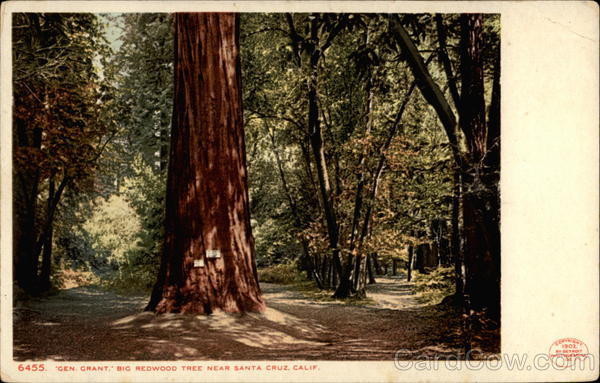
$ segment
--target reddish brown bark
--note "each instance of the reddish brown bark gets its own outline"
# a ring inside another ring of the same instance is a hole
[[[481,56],[482,44],[482,14],[467,14],[461,16],[461,99],[460,125],[466,137],[471,162],[477,164],[485,155],[487,135],[487,128],[485,118],[484,83],[483,65]]]
[[[218,310],[229,312],[259,311],[265,308],[258,283],[250,223],[242,112],[239,52],[239,23],[237,15],[222,13],[182,13],[175,16],[175,97],[167,188],[164,254],[157,283],[147,309],[158,312],[209,313]],[[220,250],[220,258],[208,258],[206,253],[211,250]],[[203,266],[194,265],[203,261]]]
[[[495,176],[499,171],[499,162],[485,168],[486,156],[496,149],[488,147],[488,134],[495,136],[499,133],[499,126],[487,127],[485,116],[483,61],[481,56],[482,44],[482,14],[466,14],[461,16],[461,49],[462,53],[461,62],[461,126],[466,137],[469,150],[468,167],[464,168],[462,176],[463,188],[464,256],[466,275],[465,292],[470,298],[471,307],[475,309],[487,308],[492,317],[499,319],[500,311],[500,244],[498,194]],[[491,137],[494,143],[498,137]]]

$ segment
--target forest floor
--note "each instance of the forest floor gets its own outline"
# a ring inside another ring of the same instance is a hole
[[[240,315],[218,313],[208,316],[170,314],[158,315],[142,311],[147,302],[148,296],[124,296],[89,286],[67,289],[49,297],[34,299],[18,305],[14,311],[14,360],[64,360],[73,361],[98,360],[393,360],[396,353],[403,359],[412,359],[424,356],[463,355],[460,312],[448,305],[425,305],[416,301],[412,284],[400,277],[379,277],[376,284],[368,286],[369,301],[350,303],[327,299],[314,299],[295,286],[260,283],[268,307],[265,312]],[[481,330],[473,336],[473,346],[481,350],[480,356],[499,352],[499,330]]]

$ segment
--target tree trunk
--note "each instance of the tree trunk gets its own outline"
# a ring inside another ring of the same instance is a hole
[[[37,233],[36,228],[37,202],[40,180],[39,170],[21,169],[19,163],[15,161],[14,168],[13,187],[15,191],[15,197],[13,201],[14,223],[14,253],[13,253],[15,281],[25,292],[32,294],[36,293],[38,282],[37,278],[38,260],[34,255]],[[40,128],[28,129],[25,121],[16,118],[14,122],[15,132],[15,151],[19,147],[26,147],[36,149],[41,148],[42,132]]]
[[[328,269],[328,258],[325,254],[322,258],[320,268],[321,274],[323,279],[323,283],[325,288],[329,288],[330,286],[329,282]]]
[[[319,288],[322,289],[323,287],[322,283],[319,277],[316,273],[315,265],[310,255],[308,239],[302,234],[302,221],[298,210],[296,201],[290,190],[288,185],[279,151],[276,144],[275,133],[267,126],[271,140],[272,148],[276,161],[282,186],[290,207],[296,228],[299,232],[299,237],[303,252],[301,263],[307,274],[307,276],[310,280],[313,276]]]
[[[372,254],[368,254],[366,260],[367,264],[368,278],[368,284],[375,284],[376,282],[374,275],[373,256]]]
[[[164,252],[157,283],[147,309],[157,312],[210,313],[216,310],[228,312],[260,311],[265,308],[258,284],[250,222],[242,115],[239,51],[239,15],[227,13],[181,13],[175,15],[175,97],[167,185]]]
[[[486,182],[489,174],[495,175],[498,169],[481,167],[488,150],[488,133],[485,117],[483,61],[481,57],[482,41],[482,14],[461,15],[461,93],[461,126],[465,134],[469,152],[469,167],[464,170],[462,175],[463,185],[463,214],[465,239],[464,254],[466,273],[465,293],[469,295],[471,307],[475,309],[487,308],[492,317],[499,318],[500,308],[500,260],[499,243],[500,239],[497,203],[498,199],[497,187]],[[491,129],[490,133],[497,134]]]
[[[423,96],[427,101],[435,110],[447,135],[455,161],[460,165],[461,159],[458,144],[458,139],[456,130],[457,126],[456,119],[449,104],[445,98],[443,93],[429,72],[427,66],[417,48],[404,28],[401,23],[398,15],[390,15],[390,28],[393,36],[396,41],[401,47],[406,56],[407,60],[417,84]]]
[[[439,254],[439,248],[438,244],[435,240],[429,247],[428,258],[427,263],[427,267],[431,267],[434,268],[438,267],[440,261]]]
[[[461,194],[460,169],[454,169],[453,180],[452,216],[451,250],[454,264],[455,282],[455,293],[458,298],[462,299],[464,291],[464,284],[463,263],[460,242],[460,229],[459,222],[460,206]]]
[[[42,264],[40,276],[40,291],[46,291],[50,289],[50,280],[52,257],[53,226],[54,225],[50,225],[43,246],[42,260]],[[54,179],[52,176],[49,181],[49,187],[47,203],[47,214],[50,214],[52,207],[52,203],[55,191],[55,184]]]
[[[364,273],[364,268],[362,267],[364,255],[359,252],[354,258],[354,268],[352,272],[351,283],[351,289],[355,294],[359,292],[359,286],[361,278],[361,274]]]
[[[379,184],[385,165],[385,151],[389,146],[391,140],[395,134],[405,107],[407,104],[414,87],[411,87],[409,90],[396,118],[394,126],[391,130],[384,145],[380,150],[380,154],[379,159],[372,184],[365,213],[364,212],[363,222],[357,248],[358,252],[357,260],[354,275],[354,290],[361,296],[366,296],[364,285],[360,283],[363,279],[360,274],[365,272],[363,249],[366,238],[369,231],[373,209],[375,205],[378,191]]]
[[[310,59],[310,72],[307,85],[308,95],[308,132],[315,161],[319,186],[328,233],[329,244],[332,254],[332,261],[335,272],[340,275],[342,274],[342,267],[340,258],[339,239],[339,230],[334,206],[333,199],[323,145],[323,136],[320,124],[319,115],[317,90],[318,86],[318,64],[320,57],[320,51],[317,47],[318,41],[318,23],[315,17],[311,22],[311,36],[314,44],[312,48]]]
[[[436,25],[436,29],[438,36],[438,41],[439,45],[438,56],[444,70],[452,99],[457,110],[460,111],[460,98],[452,65],[448,55],[446,39],[446,31],[441,14],[436,14],[435,17]]]
[[[350,234],[350,239],[349,254],[340,285],[336,292],[336,297],[344,298],[349,296],[352,290],[357,291],[359,283],[361,270],[362,256],[359,249],[357,254],[355,249],[363,203],[363,192],[365,184],[365,177],[364,170],[366,153],[362,152],[359,154],[357,184],[355,195],[352,224]],[[365,113],[367,120],[365,126],[365,135],[368,136],[371,130],[373,118],[371,113],[373,101],[373,95],[371,83],[371,77],[369,73],[366,85],[367,100]],[[369,41],[369,33],[367,28],[366,41],[366,45]],[[353,271],[353,282],[351,285],[349,279]],[[354,264],[353,270],[351,265]]]
[[[61,198],[62,194],[70,181],[70,177],[64,176],[55,191],[55,174],[51,178],[49,185],[49,192],[47,206],[46,217],[41,228],[39,230],[40,233],[38,238],[36,238],[35,244],[33,250],[33,256],[36,260],[36,268],[35,272],[37,276],[37,267],[39,258],[42,252],[42,249],[45,245],[48,239],[52,234],[55,213]]]
[[[419,271],[420,274],[424,273],[424,265],[426,253],[426,249],[425,244],[418,244],[416,248],[415,258],[414,265],[414,269]]]
[[[311,159],[309,149],[305,142],[300,142],[299,145],[301,149],[304,166],[305,173],[308,180],[311,191],[311,194],[317,196],[318,194],[317,187],[313,173],[311,165]],[[320,202],[319,197],[315,197],[317,204],[321,203]]]
[[[375,252],[372,254],[373,264],[374,262],[375,271],[376,275],[382,275],[383,273],[380,263],[379,264],[378,254],[379,253]]]
[[[37,203],[28,199],[19,202],[16,197],[14,201],[15,221],[15,236],[14,259],[15,279],[18,285],[26,292],[30,294],[34,293],[37,285],[37,262],[34,262],[33,255],[35,246],[36,230],[36,219]],[[37,186],[35,192],[37,200]]]
[[[374,171],[373,180],[366,210],[364,214],[363,223],[359,240],[358,249],[355,256],[360,258],[364,241],[368,232],[372,211],[377,195],[378,187],[385,164],[385,152],[390,145],[400,125],[401,120],[412,93],[417,85],[414,81],[409,88],[395,118],[394,123],[389,131],[385,141],[379,148],[379,153],[377,165]],[[342,276],[340,284],[336,290],[334,296],[338,298],[345,298],[349,296],[353,287],[354,287],[350,278],[353,264],[352,263],[353,256],[351,256]],[[360,276],[360,261],[354,264],[354,281],[357,281]]]
[[[413,246],[411,245],[409,245],[408,249],[408,253],[407,272],[407,281],[411,281],[412,277],[412,273],[413,253]]]
[[[482,14],[462,14],[461,19],[461,96],[459,104],[460,127],[465,134],[467,149],[465,155],[459,151],[456,118],[443,94],[426,67],[418,50],[403,27],[397,15],[390,15],[390,31],[406,55],[407,61],[424,97],[435,109],[447,135],[457,167],[460,169],[461,183],[464,243],[465,285],[465,301],[470,302],[475,309],[488,308],[492,316],[499,318],[500,308],[500,243],[499,220],[499,198],[497,185],[485,181],[495,178],[487,175],[499,176],[499,82],[495,78],[496,102],[491,112],[496,113],[495,126],[486,127],[483,85],[483,67],[481,58],[482,30]],[[493,150],[498,150],[497,165],[485,161],[488,153],[494,155]],[[490,141],[498,144],[492,148],[488,147]],[[482,166],[486,162],[486,168]]]
[[[354,250],[355,243],[358,233],[360,219],[363,203],[363,192],[365,184],[365,157],[369,153],[361,152],[359,156],[358,165],[357,185],[355,194],[353,214],[352,225],[350,235],[350,252]],[[370,134],[373,122],[373,117],[371,112],[373,107],[373,97],[371,76],[369,72],[366,82],[367,101],[365,111],[366,118],[365,131],[365,135],[367,138]],[[365,43],[369,44],[369,32],[367,27],[366,39]]]

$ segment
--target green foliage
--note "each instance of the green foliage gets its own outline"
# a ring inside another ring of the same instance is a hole
[[[93,249],[98,258],[106,260],[108,266],[122,273],[122,268],[130,262],[130,255],[137,250],[137,245],[136,241],[138,233],[141,229],[140,221],[138,216],[125,198],[119,195],[114,195],[105,201],[101,196],[97,199],[95,208],[91,216],[83,226],[84,230],[89,233]]]
[[[173,91],[172,74],[173,68],[172,15],[147,13],[143,14],[122,14],[111,19],[113,28],[121,30],[120,46],[114,58],[118,88],[118,124],[122,126],[105,158],[106,167],[112,170],[117,193],[121,193],[139,222],[133,241],[136,245],[127,252],[127,262],[121,263],[118,270],[108,285],[119,290],[148,290],[155,281],[162,249],[165,187]]]
[[[453,267],[432,269],[429,273],[422,274],[415,272],[414,280],[415,286],[415,290],[417,294],[417,300],[423,303],[434,304],[438,304],[447,296],[454,294],[455,290],[455,276]]]
[[[121,188],[121,193],[111,195],[106,201],[100,196],[91,217],[82,225],[93,248],[95,261],[108,266],[101,273],[105,285],[120,290],[140,291],[148,290],[155,281],[160,259],[163,213],[162,203],[164,192],[164,183],[159,174],[155,173],[139,156],[132,165],[134,172],[132,176],[124,179]]]
[[[121,29],[120,47],[114,58],[114,64],[118,69],[116,75],[119,92],[117,96],[119,108],[119,124],[124,128],[118,138],[119,147],[115,147],[125,166],[125,172],[130,169],[126,166],[135,157],[139,156],[156,171],[165,172],[168,152],[173,93],[173,53],[172,16],[168,14],[154,13],[141,13],[137,14],[123,14],[113,20],[115,28]]]
[[[84,244],[85,249],[71,249],[71,255],[85,253],[83,264],[100,274],[104,285],[122,291],[148,290],[156,280],[163,238],[163,226],[166,171],[172,102],[172,72],[173,64],[171,16],[167,14],[124,14],[106,16],[110,29],[120,33],[119,49],[107,65],[116,86],[114,116],[115,123],[118,127],[99,160],[100,172],[96,182],[97,203],[90,217],[82,222],[78,240],[68,240],[69,244]]]
[[[110,114],[113,105],[111,84],[104,76],[102,69],[110,55],[110,48],[102,36],[103,29],[96,15],[88,14],[44,14],[29,13],[14,15],[13,51],[15,108],[14,123],[16,141],[15,154],[15,168],[27,172],[38,172],[43,180],[55,174],[67,177],[75,182],[89,181],[96,161],[103,147],[101,138],[113,129]]]
[[[52,286],[56,289],[68,289],[78,287],[95,285],[99,285],[101,281],[97,275],[90,271],[75,270],[71,268],[57,268],[52,274]]]
[[[156,172],[139,157],[134,160],[132,167],[133,171],[133,175],[125,179],[122,186],[124,194],[137,215],[140,218],[141,226],[138,232],[138,249],[135,263],[150,265],[158,265],[161,249],[163,237],[163,230],[164,208],[163,204],[165,192],[165,180],[162,174]]]
[[[54,226],[58,235],[68,232],[69,222],[54,222],[70,215],[60,212],[66,207],[62,198],[70,193],[93,193],[99,159],[115,129],[113,116],[114,104],[114,89],[108,68],[111,50],[103,35],[104,29],[98,16],[93,14],[17,13],[13,17],[13,159],[15,217],[14,222],[17,281],[30,292],[48,288],[46,269],[38,270],[36,267],[40,253],[50,254],[52,230]],[[59,240],[74,239],[61,244],[79,256],[88,250],[76,243],[78,238],[63,234]]]
[[[55,270],[60,274],[62,270],[70,269],[75,271],[86,272],[96,272],[107,267],[106,260],[96,256],[96,253],[93,248],[93,242],[91,236],[84,228],[85,223],[93,213],[95,208],[94,203],[94,197],[91,193],[85,194],[71,192],[67,192],[62,202],[62,207],[59,211],[54,226],[54,260],[53,262]]]
[[[298,272],[298,266],[293,262],[286,263],[283,263],[262,268],[258,270],[259,281],[267,283],[286,284],[292,284],[301,282],[306,280],[304,276]]]
[[[332,187],[342,246],[349,246],[355,201],[359,179],[364,178],[363,204],[373,204],[373,226],[364,251],[376,251],[386,259],[390,257],[406,257],[405,247],[410,243],[425,241],[432,219],[450,220],[450,205],[452,193],[452,160],[446,137],[431,107],[414,91],[399,122],[398,132],[387,149],[382,149],[412,81],[412,76],[406,65],[399,60],[397,47],[389,44],[386,18],[379,15],[351,15],[361,22],[353,22],[354,29],[343,29],[332,43],[319,67],[319,97],[326,159],[328,163],[329,180]],[[306,160],[310,147],[307,134],[306,52],[302,51],[300,61],[294,58],[289,27],[284,15],[249,14],[242,17],[242,56],[246,129],[250,170],[250,191],[258,257],[262,265],[277,262],[279,257],[272,255],[285,251],[295,258],[299,256],[299,239],[301,234],[310,240],[310,251],[314,254],[328,254],[328,244],[320,206],[314,165]],[[406,18],[425,49],[436,49],[433,20],[429,14]],[[282,183],[279,178],[274,150],[279,150],[289,191],[300,208],[300,224],[295,223]],[[385,165],[375,200],[370,202],[369,195],[380,156],[384,156]],[[305,27],[310,22],[306,14],[294,14],[292,18],[298,33],[307,33]],[[443,72],[434,59],[430,66],[436,79],[443,79]],[[325,31],[337,21],[322,14]],[[371,97],[371,109],[366,107]]]

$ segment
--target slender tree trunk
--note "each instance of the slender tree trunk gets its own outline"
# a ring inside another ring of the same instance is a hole
[[[444,70],[452,99],[457,110],[460,111],[460,98],[452,65],[447,52],[446,31],[441,14],[436,14],[435,16],[439,47],[438,56]]]
[[[231,312],[259,311],[265,308],[258,283],[250,223],[242,114],[239,51],[239,15],[227,13],[181,13],[175,15],[175,77],[175,98],[167,186],[164,252],[157,283],[147,309],[160,313],[167,312],[211,313],[216,310]]]
[[[362,270],[363,272],[362,265],[363,254],[358,252],[354,258],[353,268],[350,279],[351,283],[351,291],[347,294],[350,295],[350,292],[358,293],[359,283]]]
[[[372,214],[377,198],[378,188],[385,166],[385,152],[389,146],[398,128],[402,115],[414,88],[414,82],[405,97],[404,102],[400,108],[396,118],[394,126],[390,131],[388,136],[384,144],[380,150],[379,160],[375,172],[369,196],[368,197],[368,203],[364,214],[362,227],[360,236],[358,240],[358,259],[354,273],[354,288],[362,296],[366,296],[366,292],[364,290],[364,285],[360,287],[358,282],[361,280],[361,269],[364,273],[364,267],[361,267],[363,262],[363,249],[366,238],[370,228]]]
[[[311,189],[311,193],[316,196],[318,194],[318,190],[313,173],[311,165],[311,159],[309,150],[308,145],[304,142],[300,142],[299,145],[301,149],[305,172],[307,178]],[[320,202],[317,196],[316,200],[318,204]]]
[[[46,217],[39,231],[40,232],[39,236],[36,240],[33,250],[33,255],[38,261],[42,251],[42,249],[47,241],[49,236],[52,236],[52,232],[54,221],[55,213],[63,193],[65,189],[70,182],[70,177],[64,176],[55,191],[55,177],[53,174],[49,186],[49,191],[46,215]],[[36,260],[36,276],[37,274],[37,267],[38,263]]]
[[[321,274],[323,278],[324,287],[329,289],[330,285],[330,284],[328,272],[328,258],[325,254],[322,258],[320,268],[321,266]]]
[[[341,284],[336,292],[336,297],[346,297],[350,295],[352,288],[355,292],[358,286],[362,254],[356,252],[356,241],[360,233],[358,233],[363,203],[363,194],[365,183],[365,157],[367,153],[361,152],[359,156],[358,167],[357,185],[355,195],[352,224],[350,234],[350,238],[349,253],[341,280]],[[366,84],[367,100],[365,114],[367,119],[365,126],[365,137],[370,134],[373,120],[372,116],[373,96],[371,78],[369,73]],[[353,263],[354,264],[353,277],[354,282],[351,287],[349,281],[351,276]],[[367,27],[366,44],[369,44],[369,32]]]
[[[462,299],[462,296],[464,292],[464,282],[463,263],[460,242],[460,227],[459,214],[461,194],[460,189],[461,191],[460,170],[456,168],[453,173],[453,187],[452,210],[451,223],[452,227],[451,238],[451,250],[454,264],[455,282],[455,293],[457,297]]]
[[[366,260],[367,264],[368,278],[368,284],[375,284],[376,282],[374,275],[373,257],[372,254],[368,254]]]
[[[356,257],[360,257],[363,242],[368,232],[372,209],[376,199],[378,186],[385,164],[385,152],[391,143],[399,127],[405,109],[408,104],[410,97],[416,86],[414,81],[409,88],[401,105],[396,115],[394,123],[392,127],[389,131],[386,139],[379,149],[379,158],[373,176],[373,182],[369,199],[369,203],[364,214],[362,230],[360,236],[358,249]],[[341,282],[334,295],[337,298],[347,298],[351,293],[354,285],[350,279],[354,265],[354,281],[358,281],[360,273],[360,262],[356,262],[352,263],[353,257],[349,258],[347,266],[341,276]]]
[[[411,281],[412,276],[412,272],[413,254],[413,247],[414,246],[410,245],[408,247],[408,254],[407,273],[407,281]]]
[[[40,276],[40,287],[41,291],[46,291],[50,289],[50,280],[52,257],[53,226],[54,225],[50,225],[43,246],[42,260],[42,264]],[[54,177],[51,177],[49,181],[49,187],[47,203],[47,214],[50,214],[52,207],[52,201],[54,196],[55,190],[55,186]]]
[[[374,252],[372,257],[375,269],[375,273],[378,275],[382,275],[383,273],[382,268],[381,270],[381,265],[378,258],[378,253],[376,252]]]
[[[269,130],[273,152],[275,156],[276,161],[282,186],[290,207],[296,228],[300,233],[298,234],[303,251],[302,262],[307,272],[308,279],[315,277],[315,281],[320,289],[323,289],[323,285],[316,271],[315,265],[310,255],[308,240],[301,232],[303,228],[302,225],[302,221],[298,211],[297,204],[288,186],[288,185],[279,151],[276,144],[274,132]]]
[[[300,66],[302,61],[301,48],[303,44],[308,53],[309,61],[309,74],[307,80],[308,108],[308,136],[315,162],[321,200],[327,228],[329,245],[331,253],[332,271],[332,282],[335,283],[338,275],[342,276],[342,266],[340,257],[339,238],[339,227],[335,213],[335,209],[324,150],[323,139],[319,118],[318,95],[318,71],[319,61],[324,52],[330,47],[334,39],[346,25],[348,19],[344,17],[328,32],[324,43],[320,45],[320,37],[324,30],[322,17],[318,14],[312,14],[309,23],[309,34],[308,38],[301,37],[295,27],[293,15],[286,13],[286,20],[289,27],[289,35],[296,62]],[[302,151],[306,159],[306,151]]]
[[[323,136],[320,124],[319,115],[317,90],[318,88],[318,65],[320,57],[320,50],[317,49],[318,41],[318,23],[315,18],[311,22],[311,35],[313,43],[313,50],[310,56],[310,72],[307,85],[308,95],[308,125],[309,137],[315,161],[319,186],[324,212],[328,234],[329,245],[332,253],[332,259],[334,271],[341,276],[342,268],[340,257],[339,240],[339,229],[335,212],[332,192],[328,173],[323,144]]]

